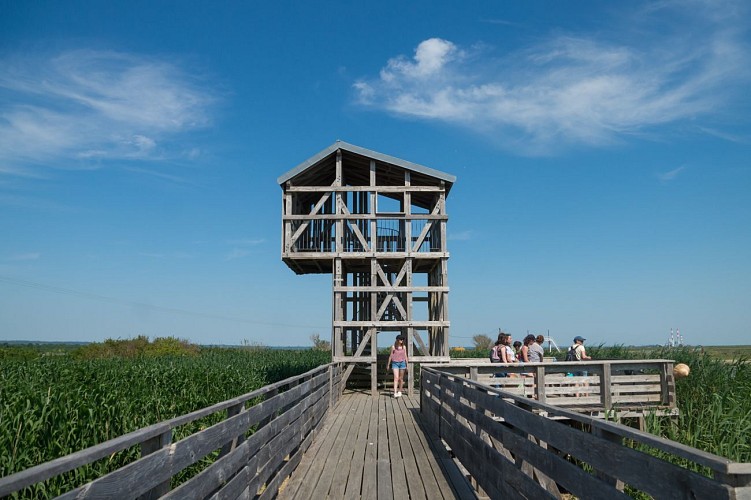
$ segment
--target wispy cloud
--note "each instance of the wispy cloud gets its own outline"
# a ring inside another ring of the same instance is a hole
[[[242,246],[256,246],[265,243],[266,240],[263,238],[241,238],[239,239],[229,240],[227,243],[231,245]]]
[[[449,240],[458,241],[467,241],[472,239],[473,234],[473,230],[464,230],[466,231],[454,232],[449,232],[448,237]]]
[[[526,154],[545,154],[570,145],[601,146],[611,144],[629,136],[649,136],[669,133],[667,126],[690,121],[695,124],[718,121],[723,113],[732,114],[731,103],[744,98],[744,89],[751,79],[749,49],[744,26],[749,17],[740,3],[735,5],[738,16],[706,15],[724,7],[696,2],[689,15],[684,5],[666,2],[608,31],[610,38],[585,34],[557,34],[538,44],[496,58],[492,57],[487,48],[461,47],[448,40],[433,38],[419,43],[413,57],[398,56],[388,61],[377,77],[363,78],[353,84],[360,104],[401,116],[418,118],[466,127],[490,136],[504,146]],[[677,13],[672,9],[680,9],[681,29],[668,29],[656,19],[668,19]]]
[[[227,253],[224,259],[228,261],[243,258],[253,253],[252,248],[263,244],[267,240],[263,239],[242,238],[240,239],[231,240],[227,242],[232,247]]]
[[[664,182],[668,182],[673,180],[677,178],[679,174],[680,174],[685,170],[685,166],[681,166],[667,172],[659,173],[658,176],[659,179]]]
[[[108,160],[158,160],[185,156],[182,152],[187,148],[180,139],[191,130],[210,125],[212,108],[217,99],[202,83],[199,75],[189,74],[176,63],[119,52],[79,50],[48,57],[20,54],[0,60],[0,172],[11,175],[27,175],[45,168],[99,168]]]
[[[157,252],[139,252],[138,255],[148,258],[153,259],[167,259],[171,260],[180,259],[189,259],[194,258],[192,254],[185,252],[171,252],[167,253]]]
[[[233,260],[245,257],[251,254],[251,251],[247,249],[233,248],[226,254],[225,260]]]
[[[29,252],[25,253],[10,255],[6,260],[13,261],[33,261],[38,260],[42,257],[40,252]]]

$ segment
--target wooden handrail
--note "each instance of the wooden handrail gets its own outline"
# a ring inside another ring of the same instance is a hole
[[[541,402],[546,402],[557,406],[588,405],[605,412],[622,408],[651,408],[658,407],[677,415],[673,372],[673,360],[658,359],[650,360],[604,360],[572,362],[514,363],[492,363],[484,359],[453,359],[448,363],[424,363],[422,367],[433,367],[443,372],[457,375],[513,392],[514,387]],[[498,374],[514,374],[525,378],[493,378]],[[579,395],[583,391],[587,397],[571,399],[570,396]]]
[[[751,486],[751,464],[736,462],[625,426],[501,391],[459,375],[443,372],[439,367],[423,367],[421,373],[421,410],[424,421],[451,449],[479,486],[491,497],[512,495],[520,491],[531,497],[559,495],[561,487],[581,498],[617,498],[623,496],[624,483],[658,498],[740,498],[748,494]],[[626,441],[654,449],[711,470],[714,477],[707,477],[626,445]],[[594,476],[581,469],[580,463],[585,463],[595,471]]]

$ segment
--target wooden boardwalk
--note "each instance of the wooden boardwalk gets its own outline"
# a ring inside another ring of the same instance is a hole
[[[283,499],[339,498],[386,499],[473,499],[478,498],[444,448],[430,436],[420,422],[419,396],[394,398],[388,393],[382,393],[376,398],[369,393],[348,392],[343,395],[336,406],[327,416],[320,431],[278,496]]]

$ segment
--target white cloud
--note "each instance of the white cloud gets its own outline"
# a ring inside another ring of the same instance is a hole
[[[211,109],[217,98],[198,81],[198,75],[190,75],[175,63],[118,52],[80,50],[67,52],[52,58],[21,54],[0,61],[0,171],[26,171],[33,167],[80,168],[98,167],[106,160],[157,160],[180,156],[187,147],[179,142],[182,134],[211,124]]]
[[[233,247],[225,256],[225,261],[233,260],[246,257],[254,252],[251,249],[251,247],[259,246],[265,243],[265,239],[241,238],[239,239],[227,241],[227,244]]]
[[[7,260],[14,261],[31,261],[38,260],[42,257],[40,252],[29,252],[27,253],[11,255]]]
[[[472,239],[473,234],[473,230],[464,230],[466,231],[454,232],[449,232],[448,239],[454,241],[468,241]]]
[[[251,254],[250,250],[238,248],[232,248],[228,253],[225,258],[225,260],[233,260],[245,257]]]
[[[494,59],[486,51],[464,50],[449,41],[433,38],[419,44],[412,59],[401,56],[389,60],[377,78],[361,79],[353,84],[361,104],[396,114],[459,125],[488,135],[507,147],[526,154],[544,154],[569,145],[604,146],[634,135],[647,136],[670,133],[666,126],[689,121],[697,133],[701,133],[700,122],[722,120],[722,113],[732,114],[732,103],[745,97],[743,91],[750,80],[748,44],[742,27],[745,16],[703,16],[699,8],[694,18],[683,10],[681,29],[666,29],[663,24],[649,26],[656,15],[672,16],[672,4],[666,4],[660,9],[652,9],[651,17],[646,13],[621,25],[615,33],[609,31],[612,40],[636,40],[632,42],[610,41],[590,34],[557,35],[537,44]]]
[[[453,43],[439,38],[431,38],[420,43],[416,49],[413,62],[401,56],[388,61],[387,67],[380,72],[381,79],[388,82],[403,78],[422,80],[437,75],[446,68],[446,64],[458,55],[456,47]]]
[[[664,182],[668,182],[674,180],[680,174],[685,170],[685,166],[681,166],[667,172],[661,173],[657,175],[659,179]]]
[[[242,239],[231,240],[226,243],[231,245],[242,246],[256,246],[265,243],[266,240],[263,238],[259,238],[255,239],[251,238],[240,238]]]

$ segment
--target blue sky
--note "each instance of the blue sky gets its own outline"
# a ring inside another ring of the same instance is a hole
[[[339,139],[458,176],[448,200],[451,345],[470,345],[473,334],[548,332],[561,345],[582,334],[590,344],[662,344],[676,327],[690,344],[747,344],[751,322],[751,47],[749,5],[744,1],[618,2],[369,2],[24,2],[0,1],[0,339],[80,341],[174,335],[199,343],[308,345],[310,334],[330,335],[331,277],[294,275],[280,260],[281,192],[275,178]]]

